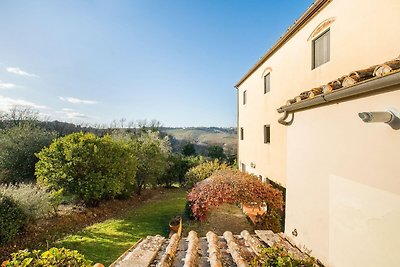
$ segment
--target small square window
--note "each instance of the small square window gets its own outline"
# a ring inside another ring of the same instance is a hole
[[[270,73],[269,73],[265,75],[264,78],[264,94],[265,94],[270,91]]]
[[[240,139],[243,140],[244,140],[244,130],[242,126],[240,129]]]
[[[270,125],[264,125],[264,141],[265,145],[266,143],[270,143]]]
[[[323,64],[329,61],[330,61],[330,30],[327,30],[314,40],[312,42],[312,69],[314,69]]]
[[[247,100],[246,98],[247,94],[247,93],[246,89],[243,93],[243,105],[245,105]]]

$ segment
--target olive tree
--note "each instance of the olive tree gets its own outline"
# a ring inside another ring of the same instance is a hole
[[[152,185],[156,185],[159,179],[164,173],[168,166],[168,157],[170,153],[170,145],[168,137],[161,138],[158,132],[147,131],[147,132],[141,134],[141,136],[133,140],[132,142],[138,162],[138,166],[136,180],[136,190],[139,195],[142,189],[148,184]]]
[[[31,182],[36,180],[34,173],[35,171],[35,165],[38,160],[34,153],[39,152],[42,148],[49,145],[56,136],[56,132],[49,132],[29,123],[25,123],[13,127],[2,130],[0,130],[0,183],[8,183]]]

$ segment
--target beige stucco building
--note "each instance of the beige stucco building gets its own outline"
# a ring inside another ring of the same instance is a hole
[[[395,59],[400,53],[400,0],[382,0],[378,2],[370,0],[321,0],[315,2],[280,39],[249,71],[236,85],[238,96],[239,165],[244,170],[274,181],[286,187],[286,216],[285,231],[297,243],[306,247],[327,266],[398,266],[397,250],[400,246],[400,233],[397,228],[400,223],[400,173],[397,166],[400,158],[400,131],[385,123],[364,123],[359,116],[359,112],[382,111],[391,110],[395,115],[400,109],[400,74],[397,70],[396,60],[387,68],[374,66]],[[373,66],[364,72],[354,73],[344,81],[344,75]],[[289,115],[285,121],[277,122],[285,114]]]

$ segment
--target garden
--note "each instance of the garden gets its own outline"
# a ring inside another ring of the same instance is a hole
[[[109,264],[142,237],[159,234],[167,236],[169,232],[168,223],[174,216],[182,216],[185,231],[195,230],[204,235],[209,230],[241,232],[244,228],[252,231],[258,227],[273,229],[277,232],[281,231],[281,219],[279,215],[284,206],[282,192],[270,185],[263,184],[256,176],[240,172],[232,161],[224,155],[222,149],[211,147],[207,157],[197,156],[191,144],[184,145],[181,152],[173,152],[168,137],[154,129],[143,127],[139,130],[115,129],[99,133],[81,131],[65,134],[47,129],[35,120],[14,121],[3,118],[0,133],[0,262],[5,266],[46,266],[72,265],[89,266],[97,262]],[[256,207],[268,207],[268,211],[255,225],[248,220],[241,209],[241,205]],[[227,219],[235,222],[227,226]]]

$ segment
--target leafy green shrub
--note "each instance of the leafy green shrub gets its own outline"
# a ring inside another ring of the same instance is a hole
[[[123,142],[112,140],[111,136],[97,137],[93,134],[80,132],[72,134],[55,140],[50,146],[45,148],[37,154],[39,160],[36,166],[36,174],[39,183],[50,187],[55,190],[63,189],[66,194],[75,194],[87,204],[91,205],[95,205],[102,199],[130,195],[134,186],[137,167],[137,160],[131,148]]]
[[[270,247],[261,249],[260,257],[254,258],[250,265],[252,267],[307,267],[311,267],[315,266],[316,262],[314,258],[302,259],[296,257],[291,254],[285,249],[280,246],[274,246]]]
[[[17,184],[19,185],[0,186],[0,194],[10,197],[20,206],[23,211],[27,216],[28,220],[34,221],[35,219],[46,216],[51,212],[53,208],[52,203],[52,195],[46,188],[37,186],[32,184]]]
[[[31,124],[27,123],[0,131],[0,183],[8,183],[31,182],[35,181],[34,171],[35,173],[35,165],[38,160],[35,155],[35,153],[39,152],[43,147],[48,146],[51,142],[56,137],[55,133],[46,131]]]
[[[276,233],[282,232],[285,229],[282,229],[282,218],[279,211],[270,208],[268,211],[262,214],[257,214],[256,217],[256,221],[255,223],[257,228],[262,229],[266,229],[271,230]]]
[[[187,219],[191,219],[191,220],[195,219],[195,217],[192,211],[192,203],[190,201],[186,201],[184,211],[184,215]]]
[[[175,182],[179,182],[182,186],[185,181],[185,175],[188,170],[193,167],[198,165],[205,160],[200,156],[191,156],[187,157],[179,155],[170,154],[167,161],[168,165],[164,175],[162,175],[158,182],[159,184],[163,184],[169,187]]]
[[[158,132],[149,132],[151,131],[143,133],[139,138],[132,140],[131,144],[134,149],[136,155],[138,159],[138,168],[137,172],[136,185],[137,193],[140,194],[141,190],[148,184],[155,185],[159,182],[159,178],[163,176],[168,166],[168,158],[171,149],[168,137],[162,138],[161,139]]]
[[[226,159],[227,164],[232,168],[234,169],[238,169],[237,159],[237,155],[235,154],[231,155],[228,155]]]
[[[27,251],[29,250],[21,250],[16,253],[11,253],[11,259],[2,263],[2,266],[7,267],[23,267],[27,266],[38,267],[45,267],[52,266],[50,267],[63,266],[80,266],[84,267],[88,266],[92,266],[92,262],[88,260],[81,254],[74,250],[73,251],[65,248],[58,248],[52,247],[48,251],[42,252],[39,250]]]
[[[282,210],[284,204],[282,192],[268,184],[264,184],[254,175],[242,172],[238,170],[230,169],[225,169],[214,173],[212,176],[196,184],[192,189],[188,195],[188,200],[190,203],[193,214],[196,219],[203,221],[206,217],[208,212],[211,208],[215,208],[224,203],[234,204],[238,203],[245,204],[250,206],[259,207],[267,205],[269,209]]]
[[[64,200],[64,193],[63,195],[64,190],[62,188],[58,190],[52,190],[50,193],[50,203],[53,209],[55,215],[56,214],[57,214],[58,207]]]
[[[187,172],[185,176],[185,183],[186,187],[190,188],[194,186],[196,183],[201,181],[209,177],[215,172],[219,170],[222,170],[230,168],[229,167],[226,163],[222,163],[218,160],[216,159],[213,161],[208,161],[191,168]]]
[[[11,197],[0,194],[0,244],[4,244],[12,240],[12,239],[20,230],[22,228],[26,225],[27,221],[27,217],[23,210]]]
[[[183,146],[181,150],[182,155],[187,156],[195,156],[196,154],[196,152],[194,144],[193,144],[189,142],[190,143],[188,143],[184,145]]]
[[[217,159],[222,160],[226,159],[226,155],[225,155],[223,147],[215,145],[213,146],[208,147],[208,154],[207,154],[209,158],[213,159]]]

